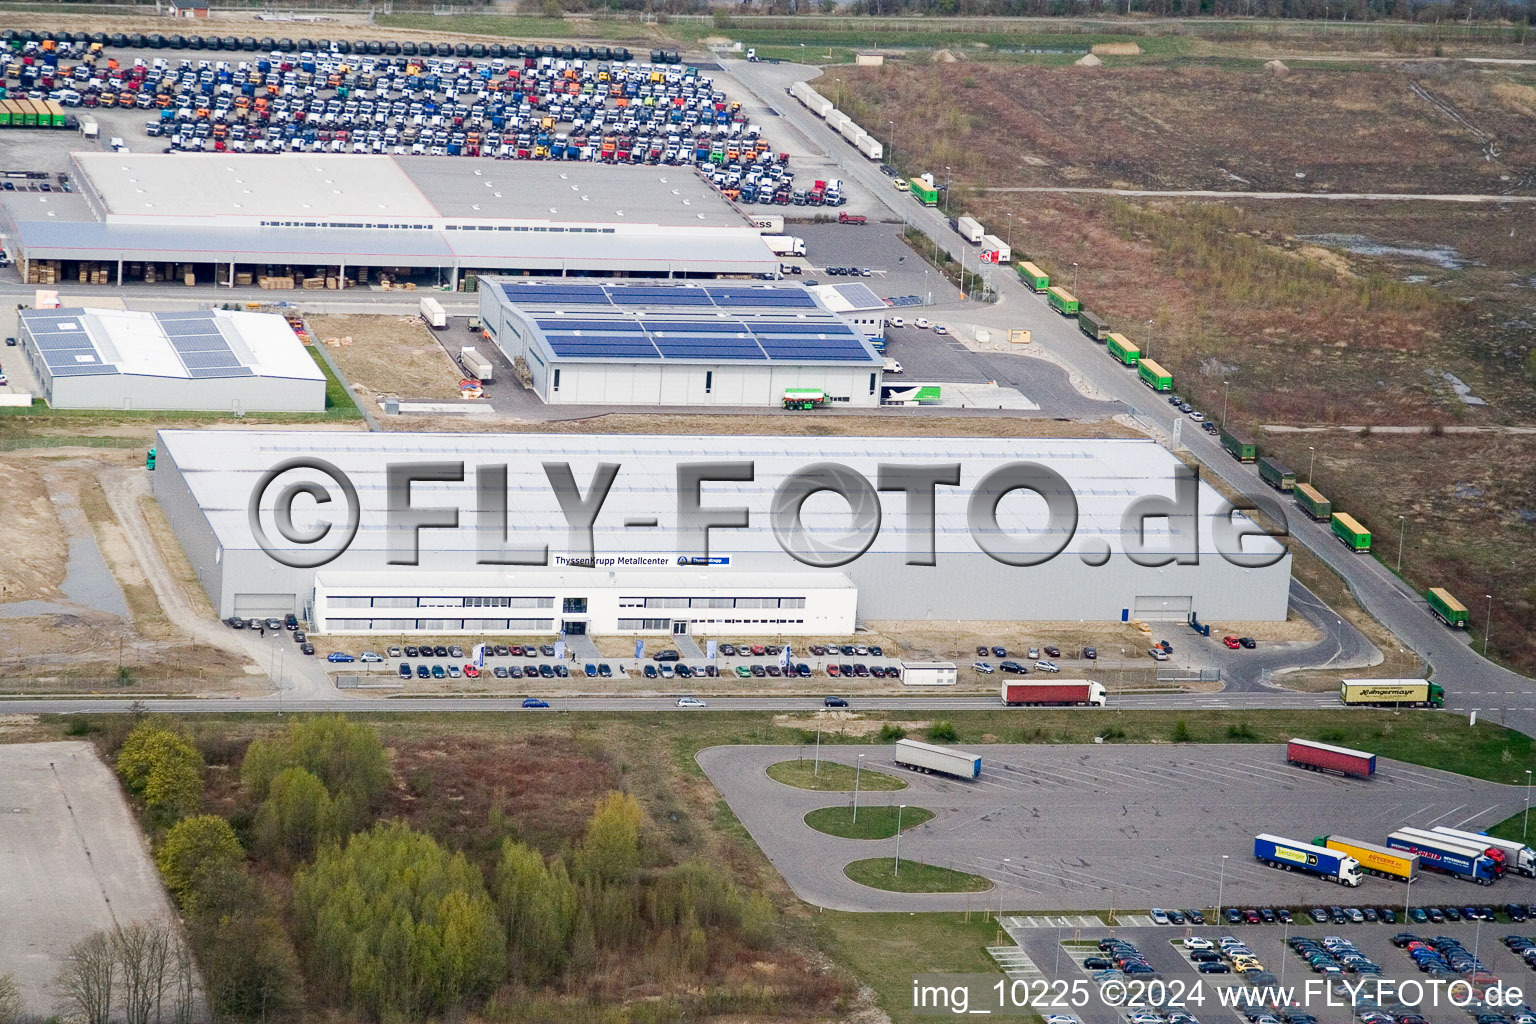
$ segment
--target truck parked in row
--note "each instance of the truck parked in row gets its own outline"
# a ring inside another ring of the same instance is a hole
[[[1148,358],[1143,357],[1138,359],[1137,367],[1140,380],[1155,392],[1168,392],[1172,390],[1172,378],[1170,373],[1154,361]]]
[[[954,228],[959,235],[973,245],[979,243],[986,231],[980,222],[969,216],[961,216],[954,223]]]
[[[1022,261],[1015,266],[1021,281],[1037,293],[1045,292],[1050,286],[1050,280],[1048,275],[1033,263],[1028,261]]]
[[[938,205],[939,195],[937,187],[930,181],[926,181],[921,178],[912,178],[907,181],[908,191],[923,205],[927,207],[934,207]]]
[[[1094,681],[1061,681],[1057,682],[1003,682],[1001,689],[1001,699],[1006,706],[1054,705],[1065,706],[1085,706],[1104,707],[1107,701],[1106,690],[1102,684]]]
[[[1007,242],[991,234],[984,234],[980,241],[981,251],[980,258],[982,262],[1002,265],[1011,261],[1011,250]]]
[[[1222,426],[1220,433],[1220,441],[1222,445],[1234,458],[1243,463],[1253,463],[1257,457],[1257,444],[1245,434],[1235,428]]]
[[[469,376],[478,380],[483,384],[493,383],[493,364],[473,347],[462,347],[460,351],[460,362],[462,367]]]
[[[1438,871],[1483,885],[1490,885],[1497,879],[1497,870],[1494,862],[1478,845],[1465,843],[1444,835],[1413,828],[1403,828],[1389,835],[1386,844],[1389,848],[1417,853],[1422,868]]]
[[[1079,329],[1090,338],[1096,341],[1104,341],[1110,332],[1110,326],[1107,320],[1091,312],[1084,310],[1080,310],[1078,316]]]
[[[1333,533],[1347,548],[1356,553],[1366,553],[1370,551],[1372,537],[1370,532],[1351,516],[1342,512],[1334,512],[1331,517],[1330,524]]]
[[[1362,871],[1383,877],[1407,882],[1416,879],[1420,860],[1416,854],[1338,836],[1327,835],[1314,838],[1313,843],[1355,858],[1360,863]]]
[[[1135,367],[1140,359],[1139,347],[1119,333],[1111,332],[1106,336],[1106,347],[1110,356],[1126,366]]]
[[[420,299],[419,312],[422,320],[430,327],[434,329],[445,329],[447,325],[447,317],[444,309],[436,299],[429,297],[424,297]]]
[[[1476,844],[1483,844],[1491,858],[1496,851],[1500,856],[1494,860],[1502,859],[1504,870],[1512,870],[1527,877],[1536,877],[1536,851],[1520,842],[1498,838],[1481,833],[1462,830],[1446,826],[1435,826],[1431,831]]]
[[[1058,286],[1051,286],[1046,291],[1048,302],[1052,308],[1063,315],[1075,317],[1080,309],[1080,302],[1073,294]]]
[[[902,738],[895,744],[894,761],[897,766],[929,774],[938,773],[969,780],[979,778],[982,768],[982,759],[978,756],[950,748]]]
[[[1445,694],[1443,687],[1436,683],[1421,679],[1341,679],[1340,695],[1343,704],[1355,706],[1400,707],[1443,707]]]
[[[1432,612],[1450,627],[1468,629],[1469,618],[1468,609],[1444,588],[1430,588],[1426,593],[1426,600]]]
[[[1290,492],[1294,490],[1296,484],[1295,475],[1292,471],[1277,460],[1271,457],[1260,457],[1257,461],[1257,467],[1260,478],[1270,486],[1281,492]]]
[[[1359,862],[1347,855],[1308,843],[1267,834],[1259,834],[1254,841],[1254,858],[1272,867],[1309,873],[1339,884],[1354,887],[1360,884],[1362,877]]]
[[[1332,513],[1331,501],[1308,483],[1306,484],[1297,484],[1294,489],[1293,494],[1297,504],[1307,516],[1315,521],[1326,521],[1331,519]]]
[[[1292,738],[1287,745],[1287,760],[1289,764],[1314,770],[1363,778],[1373,777],[1376,767],[1376,756],[1370,753],[1313,741]]]

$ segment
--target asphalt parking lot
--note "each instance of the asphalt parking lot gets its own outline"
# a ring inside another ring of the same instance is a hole
[[[1303,840],[1334,832],[1376,842],[1406,823],[1482,828],[1521,810],[1524,791],[1380,758],[1374,780],[1348,780],[1292,768],[1278,745],[1234,745],[1167,748],[1096,746],[980,746],[966,748],[983,757],[983,776],[975,783],[901,772],[891,765],[891,747],[821,747],[821,757],[897,772],[910,783],[905,791],[866,794],[872,803],[925,805],[937,817],[903,836],[903,856],[987,876],[1008,908],[1074,909],[1215,905],[1224,887],[1229,906],[1259,901],[1288,905],[1330,903],[1391,905],[1402,900],[1402,885],[1371,875],[1356,889],[1342,889],[1315,877],[1271,870],[1252,858],[1252,837],[1262,831]],[[699,752],[698,761],[738,816],[802,900],[843,910],[936,910],[975,906],[975,896],[888,893],[864,888],[843,877],[842,865],[861,857],[889,855],[889,844],[830,838],[803,825],[805,812],[849,798],[792,789],[766,777],[768,764],[809,755],[795,747],[719,747]],[[1413,887],[1414,902],[1536,900],[1536,882],[1510,876],[1488,889],[1427,872]]]

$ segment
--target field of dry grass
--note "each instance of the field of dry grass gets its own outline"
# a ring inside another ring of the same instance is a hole
[[[307,316],[306,321],[318,344],[323,344],[360,401],[370,401],[374,396],[387,395],[410,399],[458,399],[458,381],[464,376],[432,334],[418,317],[393,315],[339,315]],[[330,339],[341,339],[342,344],[330,344]]]

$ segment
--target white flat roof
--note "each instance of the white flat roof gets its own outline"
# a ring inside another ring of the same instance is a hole
[[[483,571],[433,572],[429,579],[403,577],[399,571],[319,571],[316,575],[316,588],[327,591],[364,590],[383,595],[420,595],[427,591],[454,594],[503,593],[509,590],[592,588],[696,591],[727,586],[733,591],[742,591],[743,585],[739,577],[724,577],[718,572],[687,569],[653,569],[646,571],[606,571],[529,567],[509,572],[489,568]],[[851,589],[855,584],[843,573],[791,573],[753,572],[751,589],[761,590]]]
[[[320,381],[325,377],[283,317],[273,314],[215,310],[180,312],[151,312],[120,309],[74,308],[21,311],[20,315],[49,368],[59,377],[83,370],[162,378],[205,379],[224,377],[259,377]]]
[[[1156,442],[1140,439],[579,435],[575,434],[326,433],[269,431],[161,430],[161,451],[179,470],[225,549],[254,549],[247,507],[261,474],[282,462],[302,456],[326,460],[348,475],[360,498],[360,527],[350,553],[384,552],[388,545],[386,468],[393,464],[429,462],[462,463],[462,482],[417,482],[410,490],[414,507],[458,507],[460,527],[419,531],[421,552],[478,552],[476,466],[507,466],[507,527],[515,545],[547,544],[552,559],[569,554],[567,524],[542,465],[566,462],[584,495],[600,463],[617,463],[620,467],[593,530],[597,557],[678,557],[678,473],[680,464],[746,461],[755,467],[750,481],[704,483],[700,499],[705,507],[748,507],[750,528],[712,530],[710,555],[783,553],[768,523],[774,493],[786,477],[817,463],[841,463],[875,482],[881,464],[960,464],[961,485],[936,487],[935,546],[941,554],[979,554],[970,530],[968,506],[972,490],[985,475],[1009,463],[1038,463],[1063,477],[1079,509],[1074,539],[1060,557],[1076,557],[1101,539],[1115,553],[1124,552],[1125,516],[1133,502],[1150,495],[1173,499],[1179,460]],[[998,522],[1004,530],[1047,547],[1045,502],[1021,490],[998,502]],[[847,502],[832,494],[817,494],[803,503],[802,520],[811,535],[840,540],[850,531]],[[904,494],[881,492],[882,523],[870,553],[905,556],[910,532]],[[1226,501],[1204,482],[1199,487],[1199,552],[1217,557],[1211,526]],[[280,481],[314,480],[335,493],[334,481],[298,470]],[[301,500],[293,515],[300,530],[318,523]],[[1277,541],[1249,537],[1244,551],[1276,551]],[[270,524],[273,484],[261,509],[268,536],[278,536]],[[1161,546],[1156,519],[1148,521],[1149,547]],[[628,521],[653,518],[656,526],[630,527]]]

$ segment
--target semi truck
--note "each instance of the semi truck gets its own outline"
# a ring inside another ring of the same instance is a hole
[[[1260,478],[1272,487],[1281,492],[1289,492],[1294,490],[1296,482],[1294,473],[1278,461],[1270,457],[1262,457],[1257,460],[1257,467]]]
[[[1049,305],[1059,313],[1068,316],[1076,316],[1080,309],[1080,302],[1075,296],[1058,286],[1051,286],[1046,291]]]
[[[1110,332],[1110,326],[1107,320],[1091,312],[1084,310],[1080,310],[1078,316],[1079,329],[1086,335],[1096,341],[1104,341]]]
[[[797,256],[804,257],[806,253],[805,241],[800,237],[784,235],[763,235],[763,240],[774,254],[781,257],[788,256]]]
[[[985,229],[980,222],[969,216],[962,216],[955,221],[955,231],[968,242],[975,244],[979,243],[985,233]]]
[[[1447,836],[1412,828],[1405,828],[1389,834],[1386,844],[1388,848],[1407,851],[1418,855],[1421,868],[1442,872],[1483,885],[1491,885],[1496,878],[1496,869],[1493,861],[1476,845],[1469,845]]]
[[[900,767],[929,774],[938,773],[969,780],[979,778],[982,768],[982,760],[980,756],[941,746],[904,739],[896,741],[893,761]]]
[[[1331,501],[1309,484],[1296,484],[1293,493],[1297,504],[1313,521],[1323,521],[1331,519],[1332,511]]]
[[[1309,843],[1261,833],[1254,840],[1254,858],[1272,867],[1310,873],[1339,884],[1354,887],[1360,884],[1362,874],[1359,862],[1351,856]]]
[[[1030,287],[1037,293],[1044,292],[1051,286],[1048,275],[1030,261],[1022,261],[1015,266],[1021,281]]]
[[[478,380],[483,384],[493,383],[493,364],[473,347],[462,347],[460,351],[460,363],[468,375]]]
[[[1444,588],[1430,588],[1425,595],[1431,611],[1449,626],[1464,629],[1468,628],[1468,609]]]
[[[1417,877],[1420,860],[1416,854],[1338,836],[1327,835],[1314,838],[1313,843],[1355,858],[1364,872],[1386,878],[1410,882]]]
[[[1106,348],[1110,356],[1125,365],[1133,367],[1139,363],[1140,355],[1138,347],[1122,335],[1111,331],[1106,337]]]
[[[1105,688],[1100,682],[1084,681],[1037,682],[1003,682],[1001,689],[1001,699],[1006,706],[1037,705],[1059,705],[1104,707],[1107,701]]]
[[[1138,375],[1142,382],[1155,392],[1169,392],[1172,388],[1172,379],[1171,374],[1154,361],[1148,358],[1139,358],[1137,365]]]
[[[1444,688],[1438,684],[1422,679],[1341,679],[1340,695],[1342,703],[1349,705],[1389,707],[1442,707],[1444,703]]]
[[[981,253],[980,258],[982,262],[1004,265],[1011,261],[1011,249],[1007,242],[991,234],[984,234],[981,239]]]
[[[1257,445],[1243,433],[1235,429],[1222,426],[1220,433],[1220,440],[1222,445],[1234,458],[1243,463],[1250,463],[1255,461],[1257,457]]]
[[[430,297],[424,297],[420,299],[419,312],[422,320],[430,327],[434,329],[445,329],[447,325],[447,319],[445,311],[438,301]]]
[[[1481,833],[1456,829],[1446,826],[1435,826],[1432,831],[1456,838],[1464,838],[1470,841],[1483,843],[1489,848],[1497,850],[1503,854],[1505,867],[1527,877],[1536,877],[1536,851],[1520,842],[1498,838]]]
[[[1376,766],[1376,756],[1370,753],[1313,741],[1292,738],[1287,745],[1287,763],[1314,770],[1369,779],[1374,774]]]
[[[1355,520],[1352,516],[1342,512],[1334,512],[1330,520],[1332,532],[1345,546],[1356,553],[1365,553],[1371,550],[1371,533]]]
[[[908,181],[909,192],[923,205],[929,207],[937,206],[939,195],[936,186],[930,185],[919,178],[913,178]]]

